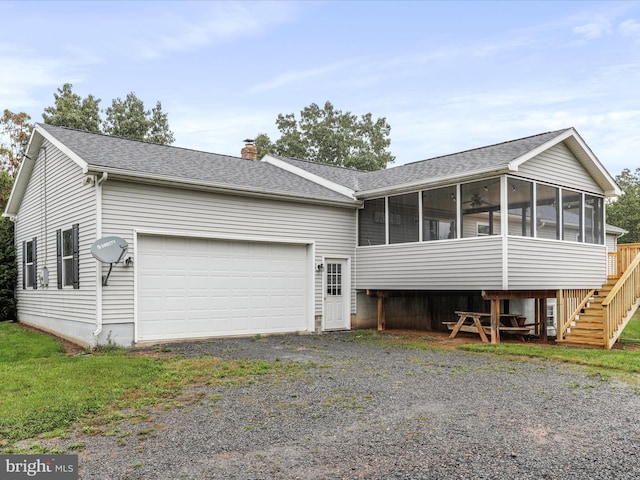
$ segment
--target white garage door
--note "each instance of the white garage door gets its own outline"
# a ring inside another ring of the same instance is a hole
[[[297,245],[153,236],[138,236],[137,270],[137,297],[138,311],[137,340],[141,341],[266,333],[292,332],[307,330],[308,305],[311,300],[306,245]]]

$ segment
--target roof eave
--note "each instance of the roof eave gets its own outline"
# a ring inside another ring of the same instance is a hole
[[[566,145],[572,150],[578,147],[579,151],[577,155],[574,150],[574,154],[578,160],[592,176],[605,193],[606,197],[615,197],[621,195],[622,191],[613,177],[608,172],[588,146],[573,127],[571,127],[550,140],[515,159],[509,162],[508,168],[512,171],[517,171],[522,164],[561,142],[568,140],[572,140],[576,143]],[[585,165],[582,159],[583,155],[589,160],[589,164]],[[592,170],[598,175],[594,176]]]
[[[313,182],[342,195],[355,199],[354,190],[334,182],[326,178],[293,165],[287,162],[267,154],[263,157],[261,161],[268,163],[282,169]]]
[[[42,135],[36,134],[35,128],[27,145],[25,155],[22,161],[16,177],[6,206],[2,216],[14,219],[17,215],[21,203],[25,195],[27,186],[35,165],[35,160],[43,141]]]
[[[30,139],[26,149],[25,157],[22,162],[17,176],[7,205],[2,215],[11,218],[15,218],[25,194],[28,182],[35,166],[35,162],[44,141],[46,140],[74,161],[82,169],[83,173],[87,173],[88,164],[83,159],[61,142],[49,133],[41,124],[37,123],[34,128]]]
[[[210,182],[206,182],[166,175],[157,175],[95,165],[88,165],[88,173],[94,174],[107,173],[109,180],[120,180],[146,184],[168,186],[181,186],[182,188],[251,197],[293,201],[303,203],[327,205],[356,208],[362,203],[353,199],[337,200],[291,194],[256,188],[250,190],[239,186]]]

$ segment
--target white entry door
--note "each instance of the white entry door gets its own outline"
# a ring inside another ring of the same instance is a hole
[[[325,259],[324,304],[324,330],[341,330],[350,328],[350,287],[348,265],[347,259]]]

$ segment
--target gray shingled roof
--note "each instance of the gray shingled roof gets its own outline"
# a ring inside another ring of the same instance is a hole
[[[494,169],[506,168],[507,164],[563,133],[569,129],[562,129],[506,142],[415,162],[386,169],[372,172],[365,172],[282,157],[276,157],[293,165],[353,189],[358,192],[383,188],[391,188],[424,181],[426,183],[430,181],[448,177],[459,176],[478,171],[486,171]]]
[[[371,173],[371,172],[336,166],[314,162],[279,156],[270,154],[270,156],[286,162],[292,165],[324,178],[342,186],[349,188],[353,190],[357,190],[359,185],[359,179]]]
[[[89,164],[90,170],[114,169],[135,174],[144,174],[150,177],[164,177],[178,181],[182,180],[226,188],[232,188],[256,192],[264,192],[311,199],[348,202],[353,200],[345,196],[265,162],[261,162],[182,148],[149,143],[43,124],[38,125],[45,130]]]
[[[506,142],[416,162],[388,169],[373,172],[361,181],[359,186],[361,191],[390,187],[412,183],[417,181],[434,179],[493,169],[505,168],[512,161],[556,137],[568,129],[564,129]]]

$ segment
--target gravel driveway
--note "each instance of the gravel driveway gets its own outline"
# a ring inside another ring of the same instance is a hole
[[[640,477],[640,392],[623,383],[594,376],[581,369],[543,361],[513,361],[451,350],[442,352],[388,348],[356,340],[357,332],[316,336],[280,336],[172,344],[173,353],[194,356],[206,354],[229,359],[258,359],[314,363],[296,378],[266,377],[229,386],[198,387],[204,395],[200,401],[167,411],[155,412],[151,421],[127,422],[119,427],[132,433],[124,440],[115,436],[78,437],[59,441],[62,447],[78,441],[86,445],[80,453],[80,479],[445,479],[636,479]]]

